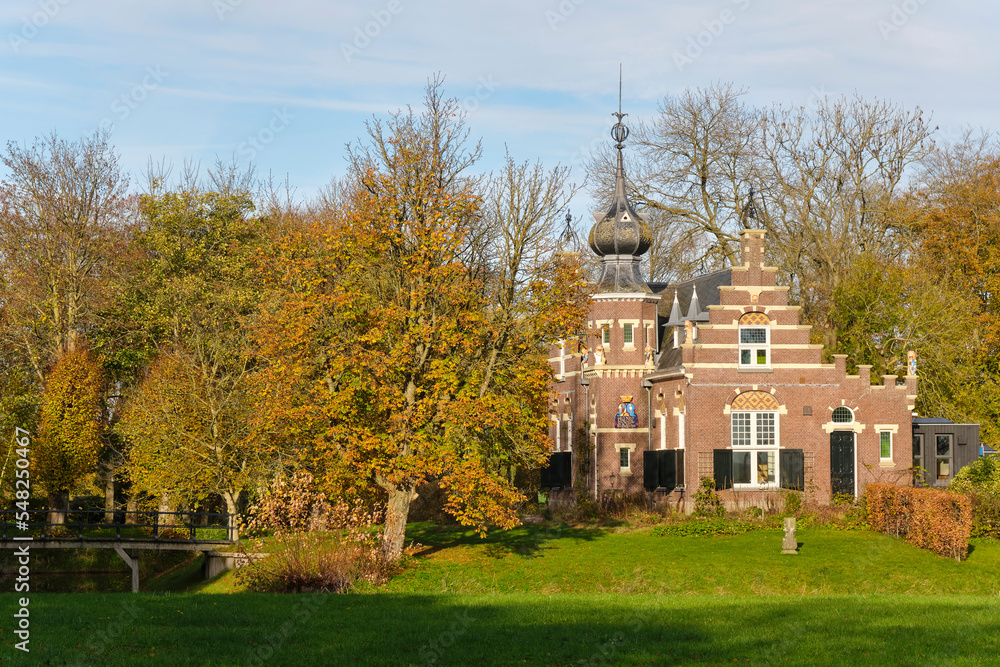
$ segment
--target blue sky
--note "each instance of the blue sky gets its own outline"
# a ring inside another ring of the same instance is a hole
[[[499,166],[507,146],[515,158],[571,165],[575,181],[583,181],[583,162],[594,144],[606,141],[617,101],[619,62],[624,67],[623,107],[633,118],[651,115],[664,95],[722,80],[748,88],[750,104],[808,104],[813,96],[860,93],[931,111],[941,139],[956,136],[963,125],[993,129],[1000,96],[996,83],[1000,6],[967,0],[783,0],[639,1],[557,0],[488,2],[445,0],[282,0],[3,0],[0,11],[0,140],[26,142],[53,131],[72,139],[113,123],[112,138],[127,168],[138,176],[149,158],[171,160],[178,169],[186,158],[210,165],[217,156],[255,162],[259,173],[287,177],[304,198],[344,172],[344,145],[364,134],[364,120],[419,101],[427,78],[438,72],[446,76],[446,93],[462,100],[473,134],[484,138],[484,171]],[[585,193],[572,203],[575,216],[586,213],[590,206]]]

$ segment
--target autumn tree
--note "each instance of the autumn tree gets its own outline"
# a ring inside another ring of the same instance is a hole
[[[23,353],[40,383],[44,383],[51,365],[67,353],[75,351],[79,339],[98,321],[97,314],[107,298],[107,278],[111,275],[131,219],[132,201],[128,194],[128,179],[122,174],[117,157],[102,133],[72,143],[53,135],[24,147],[11,142],[0,158],[10,175],[0,185],[0,266],[5,288],[3,336]]]
[[[34,478],[49,495],[50,523],[63,523],[68,506],[70,491],[79,487],[86,476],[95,472],[102,443],[102,401],[105,389],[103,374],[91,352],[84,346],[73,351],[65,353],[56,364],[48,378],[44,392],[32,461],[34,468]]]
[[[916,237],[911,261],[924,267],[937,283],[952,285],[973,308],[962,320],[954,318],[942,324],[950,328],[956,341],[962,341],[975,352],[961,365],[966,378],[953,384],[959,399],[957,412],[968,420],[981,423],[984,442],[996,441],[1000,436],[996,425],[1000,416],[1000,305],[995,296],[1000,285],[1000,149],[993,135],[969,131],[954,144],[939,147],[925,162],[916,182],[896,212],[900,226],[908,229]]]
[[[232,355],[228,344],[213,336],[193,336],[185,347],[172,350],[162,349],[139,388],[132,396],[120,428],[131,445],[126,467],[135,492],[145,492],[155,497],[169,496],[171,501],[194,505],[214,493],[222,497],[231,516],[231,528],[235,528],[239,494],[264,478],[268,469],[266,459],[247,441],[252,407],[246,396],[249,361],[245,355]]]
[[[871,365],[873,381],[882,375],[907,375],[907,354],[912,349],[917,355],[920,383],[916,407],[921,414],[951,418],[963,422],[980,420],[983,416],[982,400],[972,400],[972,393],[979,393],[983,398],[996,389],[984,386],[976,367],[976,360],[981,351],[974,299],[954,282],[929,271],[914,259],[909,263],[887,261],[867,254],[857,258],[835,293],[830,318],[839,333],[837,346],[832,352],[848,355],[849,370],[853,371],[859,364]]]
[[[384,556],[393,560],[401,556],[408,509],[418,484],[433,477],[447,493],[447,509],[463,523],[484,530],[490,525],[511,526],[517,521],[512,506],[520,496],[496,464],[537,467],[548,451],[545,410],[550,372],[541,354],[541,344],[582,321],[585,301],[575,275],[552,262],[532,261],[536,213],[495,211],[493,221],[516,218],[522,228],[508,241],[524,255],[511,266],[481,265],[490,260],[469,241],[484,222],[482,179],[463,173],[478,157],[478,146],[470,145],[456,101],[444,98],[438,79],[429,84],[424,113],[399,112],[387,123],[372,121],[367,144],[350,149],[351,169],[345,204],[326,224],[289,238],[272,261],[282,285],[263,309],[258,334],[266,367],[257,378],[260,410],[259,439],[274,446],[296,444],[330,486],[381,489],[389,504],[381,542]],[[534,183],[544,189],[547,176],[528,169],[521,173],[515,162],[506,182]],[[496,313],[500,298],[506,298],[509,315]],[[540,204],[546,223],[554,207]],[[496,288],[486,284],[496,276],[505,276]],[[502,184],[494,194],[507,201]]]
[[[992,372],[1000,373],[1000,301],[996,297],[1000,288],[1000,146],[992,136],[968,134],[955,145],[940,147],[928,161],[919,183],[912,194],[906,224],[912,226],[919,236],[919,252],[939,275],[958,281],[977,302],[978,317],[984,339],[985,351]]]
[[[180,191],[155,190],[143,197],[140,206],[144,228],[136,239],[142,255],[136,269],[116,300],[115,328],[106,332],[105,339],[112,340],[133,359],[144,362],[140,384],[129,393],[132,405],[126,409],[119,431],[131,449],[123,455],[135,492],[146,491],[160,498],[162,507],[204,499],[208,493],[218,493],[234,513],[236,497],[261,473],[255,453],[242,449],[249,405],[246,393],[247,379],[253,368],[255,354],[244,333],[257,307],[262,290],[256,271],[256,254],[265,241],[267,221],[253,214],[254,204],[238,179],[235,184],[223,174],[211,184],[220,190],[192,186]]]

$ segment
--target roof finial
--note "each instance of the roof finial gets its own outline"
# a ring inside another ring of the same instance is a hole
[[[751,228],[748,220],[753,219],[756,226],[758,215],[757,208],[754,200],[755,192],[755,187],[751,184],[747,202],[744,206],[741,212],[741,221],[746,229],[750,229]]]
[[[616,143],[615,148],[620,152],[623,148],[623,143],[627,138],[629,134],[629,128],[622,123],[622,119],[629,114],[623,114],[621,110],[622,94],[622,67],[620,63],[619,101],[619,111],[612,114],[616,117],[618,122],[612,127],[612,136]]]

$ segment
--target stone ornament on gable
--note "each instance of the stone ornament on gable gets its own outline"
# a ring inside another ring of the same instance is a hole
[[[596,348],[595,353],[595,365],[605,365],[606,361],[605,353],[603,343]]]
[[[654,362],[654,351],[651,345],[647,344],[644,351],[644,360],[646,365],[652,367]]]

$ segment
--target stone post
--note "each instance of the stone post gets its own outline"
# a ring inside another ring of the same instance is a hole
[[[784,529],[785,533],[782,545],[782,554],[798,554],[798,549],[797,539],[795,535],[796,521],[796,517],[786,517],[784,520]]]

